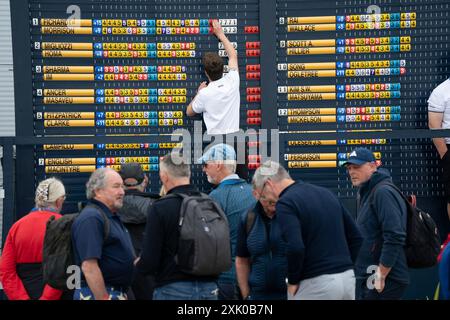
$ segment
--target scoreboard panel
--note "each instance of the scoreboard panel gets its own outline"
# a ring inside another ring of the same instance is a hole
[[[84,182],[95,168],[109,166],[118,170],[123,163],[138,161],[151,176],[150,192],[159,191],[158,159],[177,144],[171,133],[180,128],[194,132],[194,119],[187,118],[184,111],[205,76],[201,66],[201,56],[208,51],[213,51],[226,58],[226,53],[212,33],[211,20],[218,19],[238,52],[241,100],[241,129],[279,129],[279,157],[293,177],[328,187],[344,199],[354,199],[355,194],[341,165],[354,147],[363,146],[372,148],[382,165],[391,171],[395,182],[404,190],[428,199],[441,198],[443,189],[439,179],[440,171],[436,152],[430,140],[419,136],[412,136],[407,139],[392,139],[388,135],[396,130],[427,129],[427,99],[433,88],[448,77],[449,27],[450,4],[443,0],[412,1],[400,0],[372,1],[369,6],[364,0],[250,0],[246,1],[192,0],[88,0],[68,1],[16,0],[11,2],[15,64],[17,135],[21,137],[96,137],[127,136],[130,141],[122,144],[102,143],[52,144],[18,148],[19,180],[29,181],[26,187],[17,190],[19,212],[25,213],[31,205],[34,188],[38,181],[53,175],[59,176],[68,187],[69,205],[84,199]],[[205,191],[210,188],[199,167],[194,165],[193,182]],[[321,133],[358,132],[356,139],[323,138]],[[247,166],[252,170],[258,167],[262,155],[250,153]],[[314,133],[313,140],[305,140],[295,133]],[[144,136],[148,141],[137,144],[132,138]],[[365,133],[375,131],[380,135],[369,139]]]
[[[334,1],[303,1],[277,0],[276,62],[277,66],[277,127],[284,132],[317,132],[317,139],[309,141],[297,139],[292,134],[283,142],[281,153],[286,165],[293,176],[318,183],[333,190],[342,198],[355,198],[356,192],[348,180],[346,170],[340,166],[347,158],[350,151],[359,146],[366,146],[373,150],[383,166],[391,171],[394,180],[406,193],[414,193],[422,197],[441,197],[443,188],[439,181],[440,170],[435,149],[429,139],[389,139],[389,131],[428,129],[427,108],[427,99],[434,87],[448,77],[448,53],[450,46],[448,23],[450,9],[448,1],[373,1],[369,4],[365,1],[356,0]],[[320,138],[320,132],[360,132],[360,138],[349,140],[338,139],[328,140]],[[381,132],[378,139],[366,139],[364,132]]]
[[[21,160],[34,167],[32,186],[48,176],[58,175],[68,188],[69,203],[73,204],[84,199],[84,184],[90,173],[99,167],[109,166],[119,171],[121,163],[140,162],[151,178],[150,191],[158,193],[160,186],[158,174],[159,158],[178,145],[171,136],[174,130],[183,128],[193,132],[194,120],[186,117],[185,110],[201,82],[207,80],[201,65],[201,57],[206,51],[216,52],[227,61],[225,49],[212,33],[212,19],[218,19],[224,31],[238,52],[241,95],[241,128],[260,128],[261,120],[259,1],[173,1],[130,0],[126,1],[48,1],[30,0],[11,3],[13,14],[23,15],[19,8],[25,8],[29,27],[20,29],[30,44],[29,56],[23,52],[15,54],[31,61],[31,87],[29,108],[25,113],[32,117],[33,127],[18,131],[18,135],[42,137],[87,136],[130,136],[130,142],[124,145],[102,144],[67,144],[35,146],[32,152],[33,164],[31,164],[31,152],[23,154],[19,150]],[[209,189],[198,165],[194,167],[193,182]],[[148,143],[134,144],[132,136],[148,136]],[[225,64],[224,73],[229,70]]]

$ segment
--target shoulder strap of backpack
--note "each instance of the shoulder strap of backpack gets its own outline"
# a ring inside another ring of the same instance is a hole
[[[91,203],[89,203],[85,208],[91,207],[97,209],[100,213],[104,222],[104,239],[102,240],[107,241],[105,240],[109,237],[110,229],[110,224],[109,219],[103,209],[99,206],[95,204]]]
[[[246,235],[248,236],[255,222],[256,217],[256,213],[252,210],[251,210],[247,212],[246,227]]]
[[[174,193],[167,195],[164,197],[165,199],[178,197],[182,199],[182,201],[180,209],[179,224],[178,222],[179,227],[181,227],[183,223],[184,218],[186,214],[186,204],[187,206],[186,200],[192,197],[199,197],[203,199],[213,199],[209,198],[206,194],[199,192],[197,192],[192,195],[185,194],[181,193]],[[214,201],[213,203],[216,205]]]
[[[374,203],[374,197],[377,190],[384,186],[389,186],[393,189],[397,191],[405,201],[409,201],[408,200],[404,194],[402,192],[396,185],[389,181],[383,181],[379,183],[370,191],[368,198],[372,206]]]

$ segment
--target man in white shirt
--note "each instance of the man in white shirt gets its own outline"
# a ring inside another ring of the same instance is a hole
[[[207,135],[229,134],[239,131],[240,109],[240,102],[238,60],[237,52],[224,33],[222,28],[217,20],[214,20],[212,24],[214,34],[223,44],[229,59],[228,64],[228,68],[229,72],[223,77],[223,59],[216,53],[209,52],[204,55],[202,60],[209,83],[202,82],[199,87],[196,95],[188,106],[186,112],[188,116],[194,116],[203,112],[203,117],[207,130]]]
[[[433,91],[428,100],[428,109],[429,129],[450,129],[450,79],[448,79],[436,87]],[[448,152],[450,145],[450,137],[444,138],[433,138],[433,142],[439,154],[441,161],[441,165],[443,169],[443,179],[445,190],[445,194],[447,202],[447,212],[450,220],[450,152]]]

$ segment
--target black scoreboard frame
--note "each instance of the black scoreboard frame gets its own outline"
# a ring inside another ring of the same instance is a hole
[[[28,0],[10,0],[14,64],[15,109],[16,137],[25,140],[34,140],[34,124],[32,108],[33,104],[32,69],[31,59],[32,49],[30,41],[30,21]],[[259,20],[261,51],[260,61],[261,69],[261,109],[262,113],[261,128],[266,129],[278,129],[277,90],[277,0],[259,0]],[[35,186],[35,164],[34,145],[25,143],[17,146],[15,168],[15,207],[14,212],[6,212],[8,222],[11,215],[17,218],[27,213],[32,206]],[[445,212],[445,203],[441,197],[420,197],[419,202],[422,207],[432,213],[434,217],[442,228],[441,233],[446,235],[446,230],[450,229]],[[314,139],[314,135],[290,133],[280,134],[280,155],[284,154],[286,142],[289,138],[310,140]],[[413,130],[404,131],[404,134],[397,135],[397,139],[430,138],[430,135],[418,130]],[[333,134],[324,134],[325,137],[336,140],[347,136],[354,139],[366,136],[360,133],[354,133],[346,134],[337,132]],[[350,210],[355,211],[356,203],[354,199],[347,197],[340,197]],[[56,143],[62,143],[64,137],[48,139]],[[396,136],[390,132],[379,135],[388,138]],[[87,0],[70,1],[72,5],[74,2],[87,3]],[[159,141],[160,137],[152,136],[152,141]],[[105,141],[117,141],[112,138],[105,137]],[[88,138],[80,139],[80,143],[87,142]],[[405,2],[393,0],[389,4]],[[73,143],[78,139],[72,136],[70,139]],[[95,137],[91,141],[98,141],[99,137]],[[382,2],[374,0],[374,3],[382,4]],[[450,133],[445,133],[444,136],[450,136]],[[375,136],[372,132],[369,136]],[[144,138],[140,137],[139,142]]]

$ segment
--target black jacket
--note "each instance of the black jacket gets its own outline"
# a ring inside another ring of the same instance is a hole
[[[141,258],[137,266],[138,272],[147,275],[155,276],[156,287],[179,281],[215,281],[217,278],[205,277],[197,277],[181,272],[175,262],[175,257],[178,248],[179,234],[179,229],[178,225],[182,199],[177,197],[164,197],[159,200],[155,201],[150,210],[148,215],[143,247]],[[173,188],[167,194],[181,193],[191,195],[199,192],[193,185],[184,185]]]
[[[142,246],[147,216],[151,206],[159,197],[159,195],[142,192],[132,189],[130,190],[126,190],[123,202],[123,206],[120,210],[118,214],[121,220],[129,232],[136,255],[139,255],[142,250]]]

